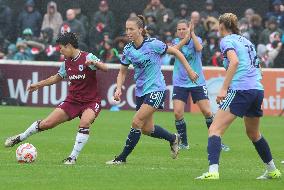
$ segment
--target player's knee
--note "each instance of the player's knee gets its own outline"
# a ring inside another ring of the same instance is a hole
[[[254,142],[258,140],[260,138],[260,134],[259,131],[246,130],[247,135],[250,140]]]
[[[145,122],[142,120],[138,118],[134,118],[132,122],[132,127],[135,128],[142,129],[143,126]]]
[[[218,127],[213,124],[211,124],[210,129],[209,127],[208,132],[209,136],[214,136],[212,135],[221,136],[222,135],[222,131],[219,129],[218,128]]]
[[[42,120],[39,125],[39,128],[45,130],[45,129],[49,129],[55,127],[55,123],[49,120]]]
[[[209,110],[201,110],[203,115],[204,115],[204,117],[208,118],[212,116],[212,112]]]
[[[181,120],[183,117],[183,111],[181,110],[175,110],[174,113],[176,121],[177,120]]]

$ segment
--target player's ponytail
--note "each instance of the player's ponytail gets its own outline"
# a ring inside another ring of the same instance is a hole
[[[146,24],[145,24],[146,22],[144,16],[140,15],[136,16],[138,17],[132,17],[127,20],[128,21],[133,21],[137,24],[138,28],[142,28],[143,29],[142,32],[142,36],[144,37],[148,37],[148,32],[146,28]]]
[[[219,24],[223,23],[223,24],[227,30],[229,30],[234,34],[240,34],[240,31],[238,27],[238,19],[236,15],[232,13],[225,13],[219,17]]]

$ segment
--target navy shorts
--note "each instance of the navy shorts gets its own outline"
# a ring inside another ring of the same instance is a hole
[[[210,99],[208,97],[208,91],[206,86],[188,87],[189,88],[184,87],[174,86],[173,90],[173,94],[172,99],[175,100],[175,99],[180,100],[186,103],[187,103],[188,98],[190,93],[194,104],[198,101],[206,99]]]
[[[159,109],[163,109],[164,107],[164,103],[166,95],[165,91],[159,91],[155,92],[152,92],[141,97],[137,97],[136,95],[136,111],[138,111],[143,103],[152,106],[154,108]]]
[[[264,91],[262,90],[251,89],[249,90],[229,90],[225,99],[220,105],[219,108],[223,110],[227,110],[229,107],[231,113],[239,117],[244,117],[242,116],[251,117],[259,117],[263,116],[263,112],[261,108],[264,96]]]

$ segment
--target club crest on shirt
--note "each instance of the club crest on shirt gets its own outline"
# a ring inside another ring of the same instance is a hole
[[[84,67],[83,65],[79,65],[79,71],[83,71]]]

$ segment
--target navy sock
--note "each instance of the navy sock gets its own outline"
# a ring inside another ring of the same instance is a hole
[[[256,142],[253,142],[254,145],[256,150],[257,150],[259,156],[260,156],[264,163],[269,163],[272,159],[271,151],[270,150],[269,146],[267,142],[262,135],[261,139]]]
[[[184,120],[185,119],[180,119],[182,120],[176,120],[175,123],[177,131],[180,136],[181,139],[181,143],[185,145],[188,145],[187,136],[186,124]]]
[[[210,117],[205,118],[206,124],[208,129],[209,129],[213,121],[214,116],[213,115]]]
[[[208,145],[207,149],[208,153],[208,157],[209,165],[218,164],[219,164],[219,160],[221,149],[221,138],[218,136],[212,135],[214,136],[209,137],[208,140]]]
[[[157,125],[154,125],[154,129],[152,133],[151,132],[150,136],[156,138],[164,139],[170,142],[171,143],[175,141],[176,137],[174,134],[172,134],[165,129]]]
[[[135,147],[139,140],[141,135],[141,130],[139,129],[131,128],[122,153],[116,158],[119,160],[126,161],[127,156],[130,154]]]

